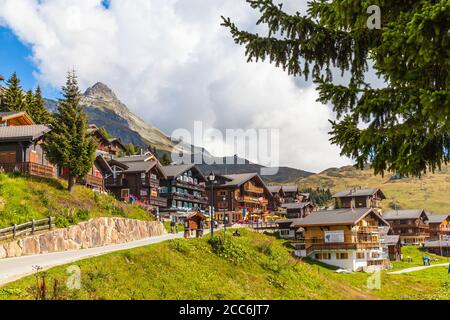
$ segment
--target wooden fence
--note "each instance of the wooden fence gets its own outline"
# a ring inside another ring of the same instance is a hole
[[[50,230],[54,227],[54,223],[55,217],[49,217],[49,218],[38,220],[33,220],[30,222],[18,225],[14,225],[6,228],[0,229],[0,241],[10,239],[14,239],[17,237],[24,235],[33,234],[38,231],[45,230]]]

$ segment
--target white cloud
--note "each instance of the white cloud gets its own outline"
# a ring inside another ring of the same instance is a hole
[[[329,144],[327,133],[330,129],[328,119],[334,116],[327,107],[315,102],[317,96],[311,84],[302,84],[303,90],[298,89],[299,79],[295,79],[270,64],[247,64],[243,48],[235,45],[226,29],[220,26],[220,15],[232,17],[243,29],[255,28],[256,14],[244,1],[228,0],[112,0],[109,10],[105,10],[98,0],[0,0],[0,24],[9,26],[22,41],[32,45],[33,59],[39,71],[38,77],[42,81],[57,87],[64,83],[65,72],[74,66],[78,73],[81,86],[85,88],[98,81],[108,84],[128,106],[131,110],[169,134],[176,128],[192,129],[195,120],[200,120],[212,127],[224,128],[279,128],[281,133],[280,164],[317,171],[333,166],[349,164],[349,160],[339,156],[339,150]],[[288,11],[304,10],[306,1],[296,2],[286,0]]]

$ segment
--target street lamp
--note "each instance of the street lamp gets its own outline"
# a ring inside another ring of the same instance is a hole
[[[215,180],[215,175],[212,171],[208,177],[211,185],[211,198],[210,217],[210,224],[211,234],[211,238],[213,238],[214,229],[213,222],[214,201],[213,185]]]

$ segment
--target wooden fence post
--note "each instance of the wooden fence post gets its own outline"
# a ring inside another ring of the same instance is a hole
[[[35,221],[33,218],[32,223],[32,234],[36,233],[35,232]]]
[[[49,222],[48,220],[49,226],[49,230],[53,229],[52,228],[52,217],[49,217]]]
[[[15,239],[16,235],[17,228],[17,224],[14,224],[13,229],[13,239]]]

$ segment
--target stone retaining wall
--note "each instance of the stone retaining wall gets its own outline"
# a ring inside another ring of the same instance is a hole
[[[48,253],[91,248],[124,243],[167,234],[164,225],[160,222],[154,222],[134,220],[119,218],[98,218],[64,229],[59,229],[41,234],[27,237],[0,245],[0,259],[7,258]]]

